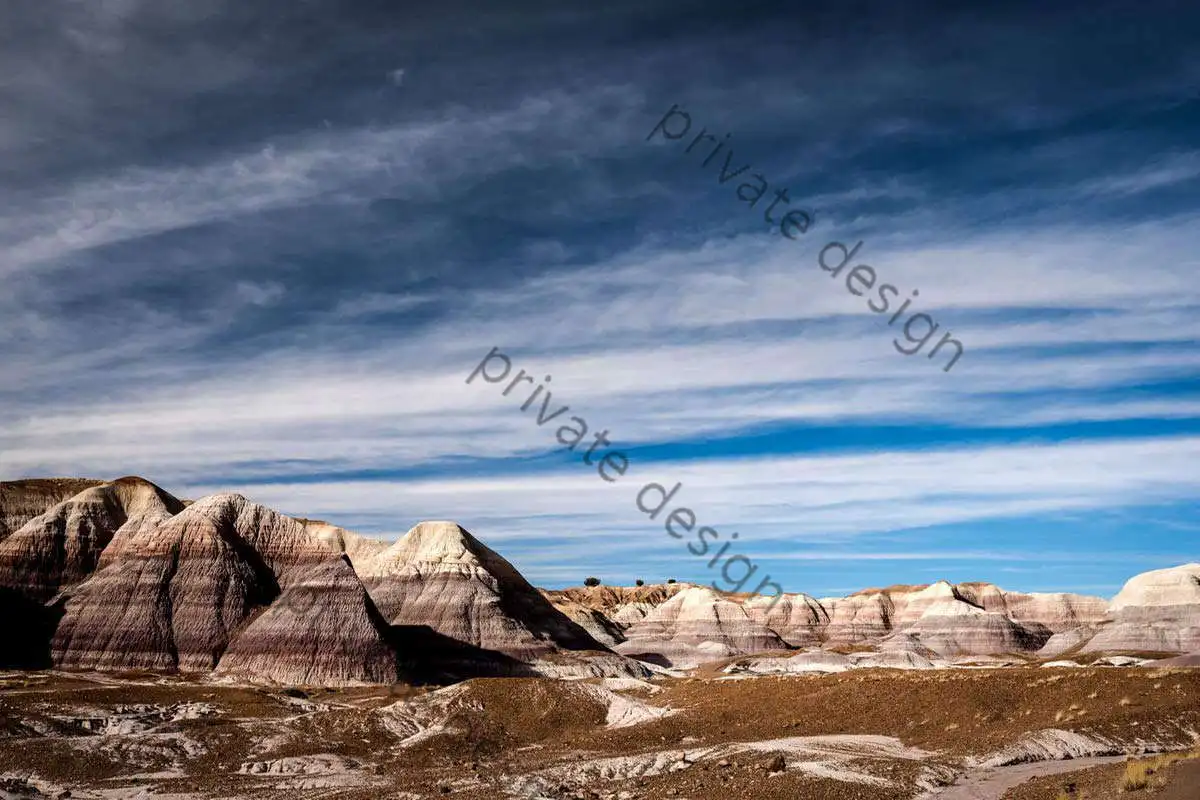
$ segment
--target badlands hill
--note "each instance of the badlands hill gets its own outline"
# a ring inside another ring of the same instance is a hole
[[[680,584],[664,587],[565,589],[544,592],[555,604],[576,618],[592,614],[593,624],[611,632],[614,650],[663,665],[684,668],[734,655],[794,648],[820,651],[802,654],[793,666],[829,671],[854,665],[920,667],[995,656],[1048,659],[1074,655],[1121,654],[1164,656],[1200,652],[1200,564],[1189,564],[1134,576],[1111,604],[1101,598],[1065,593],[1010,592],[988,583],[905,585],[863,590],[846,597],[817,599],[805,594],[786,594],[772,605],[767,598],[716,592],[710,588]],[[874,654],[864,661],[838,654],[869,650]]]
[[[0,482],[0,541],[52,506],[69,498],[90,487],[100,485],[103,481],[87,479],[65,478],[32,479],[9,482]]]
[[[505,561],[453,523],[423,523],[391,547],[320,522],[293,519],[235,494],[217,494],[187,504],[139,477],[105,483],[45,481],[4,484],[3,518],[22,524],[0,541],[0,613],[17,622],[0,666],[109,670],[149,669],[303,684],[391,683],[415,673],[428,680],[441,678],[435,655],[453,653],[459,673],[469,660],[469,674],[646,674],[645,668],[612,653],[556,610]],[[82,490],[63,500],[61,495],[82,485]]]
[[[654,608],[626,631],[626,641],[616,647],[617,651],[663,666],[692,666],[742,653],[786,649],[787,645],[779,635],[752,617],[744,605],[724,599],[711,589],[697,586],[689,586]]]
[[[1123,651],[1138,651],[1200,652],[1200,563],[1190,563],[1179,567],[1152,571],[1131,578],[1108,606],[1108,623],[1087,640],[1083,649],[1088,652]]]
[[[427,625],[444,636],[522,659],[535,658],[557,650],[597,650],[597,643],[586,631],[552,606],[512,565],[457,524],[441,521],[419,523],[390,547],[358,563],[358,571],[384,617],[395,626]]]
[[[864,666],[926,668],[994,657],[1027,661],[1128,654],[1168,657],[1200,653],[1200,563],[1136,575],[1112,601],[1072,594],[1009,592],[987,582],[870,588],[839,599],[787,594],[775,601],[686,584],[535,590],[509,562],[453,521],[420,522],[394,543],[370,539],[327,522],[286,516],[233,493],[182,501],[144,479],[130,477],[108,482],[79,479],[27,480],[0,485],[0,612],[10,621],[0,667],[106,670],[149,669],[248,680],[315,685],[459,680],[480,675],[572,677],[649,675],[653,668],[690,669],[707,663],[770,654],[744,663],[766,671],[831,671]]]

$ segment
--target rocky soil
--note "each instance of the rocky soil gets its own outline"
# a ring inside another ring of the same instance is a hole
[[[418,798],[425,797],[650,800],[813,797],[873,800],[926,797],[971,770],[1040,760],[1182,749],[1192,746],[1200,726],[1200,672],[1187,669],[1088,668],[1059,670],[1024,667],[911,672],[868,670],[821,676],[619,679],[556,680],[543,678],[476,679],[443,687],[257,688],[144,674],[0,673],[0,786],[13,797],[127,798]]]

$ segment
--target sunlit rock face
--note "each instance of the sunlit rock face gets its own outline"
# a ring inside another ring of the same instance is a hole
[[[769,629],[790,646],[805,648],[819,645],[830,622],[830,614],[819,601],[805,594],[785,594],[778,598],[759,596],[752,597],[744,602],[744,608],[751,619]]]
[[[305,530],[304,524],[233,494],[219,494],[201,500],[165,520],[146,517],[119,529],[101,555],[97,571],[86,581],[65,593],[62,618],[50,644],[55,665],[66,668],[89,669],[147,668],[199,672],[214,670],[229,655],[228,672],[253,672],[261,679],[336,684],[390,680],[396,676],[395,657],[387,644],[384,627],[348,561]]]
[[[119,480],[88,487],[31,518],[0,542],[0,586],[20,593],[37,602],[46,602],[60,590],[83,581],[95,571],[105,550],[118,534],[134,530],[144,525],[161,523],[184,508],[181,502],[153,484],[139,478],[124,478]]]
[[[512,565],[457,524],[445,521],[422,521],[391,546],[368,559],[358,561],[355,566],[384,618],[394,626],[427,626],[442,636],[525,661],[559,651],[607,650],[581,626],[570,620],[524,579]]]
[[[627,641],[617,646],[617,652],[675,667],[687,667],[733,655],[788,648],[787,644],[774,632],[753,618],[743,604],[722,597],[710,588],[694,586],[685,589],[657,607],[626,631]]]
[[[105,481],[75,478],[48,478],[0,482],[0,541],[35,517],[88,488],[100,485]]]
[[[1083,652],[1102,652],[1125,651],[1183,653],[1200,651],[1200,563],[1190,563],[1175,567],[1142,573],[1129,579],[1108,607],[1109,620],[1083,648]]]

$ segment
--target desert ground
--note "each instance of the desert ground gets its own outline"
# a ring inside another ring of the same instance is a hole
[[[693,677],[603,678],[568,681],[543,678],[482,678],[449,685],[342,688],[236,686],[205,679],[130,673],[9,672],[0,676],[0,796],[7,798],[277,798],[412,799],[425,797],[599,799],[811,798],[885,800],[933,797],[1018,800],[1053,799],[1072,782],[1091,800],[1113,797],[1195,798],[1196,764],[1184,761],[1164,766],[1146,788],[1119,793],[1125,759],[1193,748],[1200,725],[1200,672],[1184,668],[1051,668],[1032,666],[911,671],[867,669],[828,675],[742,676],[720,672]],[[1104,763],[1076,777],[1036,777],[1041,766],[1086,765]],[[1021,785],[1006,792],[1005,772],[1015,770]]]

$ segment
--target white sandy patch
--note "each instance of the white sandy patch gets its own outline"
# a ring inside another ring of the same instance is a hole
[[[451,706],[462,698],[466,691],[466,684],[457,684],[411,699],[397,702],[377,710],[383,727],[400,740],[399,745],[405,747],[411,746],[432,736],[453,731],[446,725],[451,712]]]
[[[72,737],[64,740],[75,750],[102,754],[114,763],[141,770],[181,769],[188,760],[204,754],[208,751],[203,744],[182,733],[148,733],[144,734]]]
[[[592,684],[584,684],[573,687],[588,697],[606,705],[606,728],[623,728],[672,715],[677,710],[654,706],[620,695],[605,687]]]
[[[70,709],[67,713],[52,715],[52,719],[83,732],[106,736],[121,736],[149,732],[167,723],[196,719],[217,714],[217,709],[208,703],[181,703],[168,706],[144,705],[119,705],[111,708],[81,707]]]
[[[1131,740],[1117,740],[1095,734],[1086,735],[1076,732],[1057,729],[1046,729],[1024,737],[1018,742],[992,754],[970,762],[970,766],[987,767],[997,767],[1023,763],[1119,755],[1140,752],[1159,752],[1192,745],[1192,736],[1189,731],[1177,730],[1172,733],[1168,727],[1165,737],[1138,737]]]
[[[644,680],[632,678],[606,678],[601,681],[601,685],[610,690],[615,691],[645,691],[653,694],[662,691],[662,687]]]
[[[794,737],[746,743],[737,746],[743,751],[779,753],[796,757],[786,762],[788,768],[797,770],[819,777],[884,787],[893,787],[892,781],[851,767],[856,761],[903,760],[919,761],[929,757],[932,753],[907,746],[893,737],[874,735],[828,735],[824,736]]]
[[[353,771],[359,767],[358,762],[333,754],[316,754],[307,756],[292,757],[243,763],[238,770],[239,774],[260,775],[316,775],[341,774]]]
[[[158,792],[150,786],[125,786],[111,789],[70,787],[56,782],[45,780],[35,775],[24,775],[18,776],[13,773],[2,773],[0,777],[0,800],[47,800],[68,795],[75,800],[205,800],[205,795],[192,793]]]
[[[363,765],[355,760],[334,754],[323,753],[243,763],[238,770],[239,774],[268,779],[271,788],[284,790],[350,788],[376,783],[379,779],[369,775]]]
[[[633,755],[579,760],[513,778],[508,789],[519,796],[537,797],[562,785],[590,786],[599,781],[628,781],[689,769],[699,762],[733,758],[749,753],[778,753],[784,755],[786,769],[795,769],[815,776],[882,787],[893,787],[893,782],[865,770],[874,762],[891,762],[898,760],[921,761],[934,754],[908,746],[893,737],[865,735],[831,735],[730,743],[703,747],[655,751]]]

